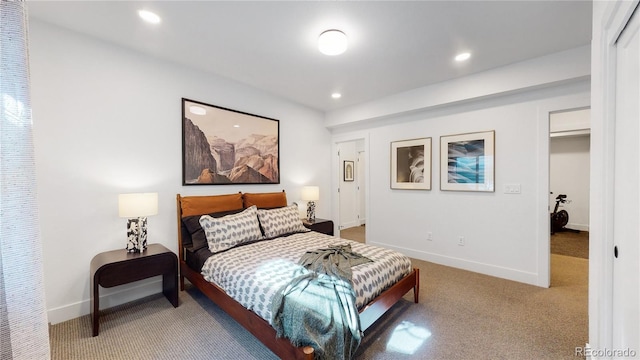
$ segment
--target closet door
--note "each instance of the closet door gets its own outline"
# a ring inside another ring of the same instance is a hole
[[[613,232],[614,251],[613,272],[613,319],[613,349],[634,349],[637,357],[640,350],[640,191],[640,101],[640,28],[640,15],[637,9],[616,43],[616,91],[615,114],[614,209]]]

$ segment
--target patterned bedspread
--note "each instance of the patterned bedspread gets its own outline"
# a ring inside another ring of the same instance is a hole
[[[306,232],[241,246],[212,256],[206,261],[202,269],[202,274],[206,280],[214,283],[224,289],[226,293],[248,309],[253,311],[271,324],[271,302],[276,291],[293,279],[295,274],[299,274],[302,267],[296,263],[306,251],[341,244],[351,244],[353,251],[369,258],[372,262],[354,266],[352,278],[356,297],[356,307],[361,308],[386,289],[411,271],[411,263],[409,258],[393,250],[368,245],[315,232]]]

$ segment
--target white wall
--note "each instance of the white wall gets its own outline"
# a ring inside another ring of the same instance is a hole
[[[520,96],[495,102],[485,108],[452,110],[450,114],[435,116],[424,115],[424,119],[403,124],[383,127],[371,131],[370,185],[371,193],[367,231],[368,242],[396,248],[418,258],[529,283],[537,283],[538,269],[537,257],[538,241],[536,198],[541,179],[537,172],[538,128],[537,114],[540,101]],[[439,175],[441,171],[439,145],[442,135],[495,130],[495,193],[444,192],[440,190]],[[391,190],[388,183],[389,161],[388,144],[393,141],[418,137],[433,137],[434,143],[432,150],[432,191]],[[504,194],[504,184],[520,184],[521,194]],[[466,245],[457,245],[458,236],[464,236]],[[428,231],[433,234],[433,241],[426,241]]]
[[[370,103],[339,110],[327,115],[326,124],[332,128],[334,144],[351,139],[365,138],[368,168],[367,197],[367,242],[395,249],[416,258],[537,285],[549,286],[548,177],[549,112],[589,105],[589,47],[547,56],[445,83],[430,86]],[[455,192],[439,190],[440,159],[439,146],[441,136],[495,130],[495,193]],[[433,140],[432,155],[432,191],[392,190],[389,185],[390,141],[430,136]],[[505,184],[520,184],[521,194],[505,194]],[[459,236],[464,236],[466,245],[457,244]],[[433,241],[426,240],[430,231]]]
[[[569,222],[566,228],[589,231],[589,187],[590,165],[590,135],[581,136],[574,136],[552,137],[550,141],[550,189],[553,194],[549,196],[552,209],[555,203],[555,197],[560,194],[566,194],[568,201],[559,208],[566,210],[569,214]]]
[[[37,21],[32,20],[30,27],[30,51],[35,150],[43,247],[47,305],[50,322],[55,323],[89,313],[89,265],[93,256],[103,251],[124,248],[126,220],[117,216],[117,194],[125,192],[159,191],[159,214],[148,219],[149,243],[160,243],[177,253],[176,194],[220,194],[240,191],[259,192],[287,190],[289,202],[299,200],[300,186],[310,184],[321,186],[321,204],[330,204],[330,167],[330,134],[322,123],[322,114],[224,78],[188,69]],[[228,186],[181,186],[181,97],[187,98],[280,120],[280,185]],[[130,285],[103,290],[102,309],[161,290],[159,277]],[[330,207],[319,206],[318,217],[330,218]]]

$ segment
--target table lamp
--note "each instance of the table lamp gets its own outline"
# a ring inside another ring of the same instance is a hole
[[[307,202],[307,221],[315,221],[315,201],[319,200],[319,186],[303,186],[301,194],[301,199]]]
[[[146,250],[147,246],[147,216],[156,215],[158,212],[158,193],[133,193],[131,194],[119,194],[119,217],[128,218],[127,227],[127,236],[128,240],[126,248],[127,252],[142,252]]]

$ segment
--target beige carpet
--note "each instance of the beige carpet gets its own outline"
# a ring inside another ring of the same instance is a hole
[[[570,232],[558,232],[550,236],[550,245],[552,254],[556,254],[577,257],[585,259],[589,259],[589,232],[585,231],[578,232],[580,233]]]
[[[552,288],[546,289],[496,278],[417,260],[412,261],[421,271],[421,293],[419,307],[409,301],[403,302],[367,331],[365,339],[358,353],[358,359],[398,359],[398,353],[391,350],[393,332],[398,330],[402,339],[411,339],[420,343],[416,351],[402,357],[416,359],[575,359],[574,353],[576,347],[584,346],[588,338],[587,301],[587,260],[557,255],[552,255]],[[404,298],[410,300],[410,296]]]
[[[363,243],[365,242],[365,225],[360,225],[362,226],[353,227],[340,230],[340,237],[356,241]]]
[[[584,346],[587,340],[587,260],[568,256],[552,255],[552,288],[546,289],[465,271],[414,259],[413,265],[421,270],[420,304],[413,304],[411,292],[367,331],[357,354],[357,359],[573,359],[576,347]],[[102,311],[100,335],[92,338],[89,315],[50,327],[52,359],[275,359],[274,355],[197,290],[192,289],[180,293],[180,306],[175,309],[161,294]]]
[[[584,346],[588,338],[588,257],[588,232],[574,233],[563,233],[554,234],[556,246],[552,249],[571,256],[551,254],[551,289],[545,289],[413,259],[413,264],[421,269],[421,292],[420,301],[425,308],[414,306],[412,302],[405,303],[406,308],[396,307],[369,330],[358,354],[361,359],[394,359],[395,354],[389,351],[389,327],[412,329],[417,332],[426,331],[431,334],[424,343],[431,343],[431,347],[421,348],[416,359],[468,359],[472,358],[513,359],[575,359],[575,348]],[[355,241],[365,242],[365,225],[341,230],[340,236]],[[423,325],[414,327],[412,319],[424,319]],[[396,311],[401,312],[392,323],[385,319],[393,318]],[[376,337],[377,331],[381,331],[387,335]],[[534,351],[532,344],[541,347]],[[403,339],[411,334],[403,333]],[[404,296],[409,301],[412,296]]]
[[[101,311],[99,336],[92,337],[90,316],[85,316],[50,326],[51,360],[157,360],[164,359],[168,360],[183,359],[195,360],[216,359],[275,359],[273,354],[200,292],[193,288],[179,294],[179,308],[174,308],[162,294],[155,295]]]

